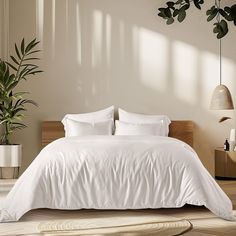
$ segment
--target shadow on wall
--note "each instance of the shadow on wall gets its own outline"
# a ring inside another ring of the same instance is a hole
[[[208,108],[212,91],[218,82],[218,68],[217,43],[212,32],[211,26],[206,23],[204,9],[201,13],[193,11],[188,14],[193,16],[181,24],[177,24],[167,27],[164,22],[156,16],[157,10],[166,1],[146,0],[129,1],[103,0],[67,0],[61,1],[57,0],[37,0],[36,6],[37,18],[37,35],[42,42],[43,48],[43,56],[42,65],[45,72],[42,78],[31,90],[40,105],[40,111],[34,111],[32,119],[41,120],[60,120],[65,113],[87,112],[100,109],[112,104],[131,111],[152,114],[167,114],[172,119],[189,119],[194,121],[197,125],[195,136],[195,147],[205,166],[213,173],[214,169],[213,156],[213,147],[222,143],[233,123],[231,121],[220,126],[217,121],[221,114],[235,117],[234,112],[211,112]],[[233,39],[229,38],[226,41],[223,73],[225,77],[224,81],[235,96],[236,53],[230,47],[233,43]]]

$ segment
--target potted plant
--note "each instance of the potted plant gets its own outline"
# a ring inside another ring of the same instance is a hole
[[[19,47],[15,43],[15,56],[10,56],[11,62],[4,61],[0,59],[0,124],[1,128],[0,145],[0,178],[17,178],[19,173],[19,168],[21,164],[22,147],[21,144],[15,144],[11,143],[10,137],[16,130],[20,130],[27,127],[22,121],[27,104],[31,104],[37,106],[37,104],[32,100],[25,98],[28,92],[15,91],[22,81],[29,79],[34,75],[42,72],[37,64],[33,62],[40,59],[35,56],[40,50],[35,49],[39,42],[35,39],[26,44],[23,38]]]

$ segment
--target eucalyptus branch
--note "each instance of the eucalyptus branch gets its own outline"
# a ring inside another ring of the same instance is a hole
[[[222,9],[220,5],[221,0],[215,0],[215,4],[206,12],[207,17],[207,21],[211,21],[212,20],[216,17],[216,21],[214,24],[213,32],[216,34],[218,39],[223,38],[228,32],[228,23],[226,22],[233,22],[236,27],[236,4],[235,4],[231,6],[226,6]],[[159,16],[166,20],[167,25],[174,23],[176,17],[179,22],[180,22],[184,21],[186,17],[186,11],[191,7],[192,3],[200,10],[203,9],[200,7],[204,4],[204,0],[179,0],[175,1],[169,1],[165,4],[168,6],[157,9],[159,10],[158,16]],[[223,17],[223,19],[220,18]]]

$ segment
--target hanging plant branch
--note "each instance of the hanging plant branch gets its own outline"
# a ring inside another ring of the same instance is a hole
[[[214,19],[217,21],[214,24],[213,32],[215,33],[218,39],[223,38],[228,32],[229,31],[227,22],[232,22],[236,27],[236,4],[235,4],[231,6],[226,6],[223,8],[220,7],[220,0],[216,0],[214,5],[206,12],[207,18],[208,23]],[[198,9],[201,10],[204,3],[204,0],[179,0],[175,1],[169,1],[166,3],[166,7],[163,7],[158,9],[159,11],[158,16],[159,16],[165,20],[166,20],[167,25],[174,23],[176,19],[181,23],[185,20],[187,13],[186,13],[189,8],[193,5]],[[222,17],[223,19],[220,18]]]
[[[213,5],[211,8],[212,9],[207,10],[206,15],[207,13],[208,18],[207,19],[208,22],[214,19],[215,18],[217,22],[215,23],[214,24],[213,32],[216,34],[218,39],[223,38],[228,32],[228,25],[227,21],[229,22],[233,21],[235,26],[236,26],[236,4],[230,7],[227,6],[223,8],[221,8],[220,3],[220,1],[218,0],[218,4],[216,0],[214,7]],[[220,18],[224,17],[223,18],[223,19]]]
[[[175,1],[169,1],[165,4],[168,5],[164,8],[160,8],[158,9],[159,11],[158,16],[159,16],[166,20],[166,22],[168,25],[174,23],[175,19],[175,18],[180,22],[184,21],[184,20],[186,17],[186,12],[190,7],[192,2],[193,4],[194,2],[195,7],[201,10],[201,6],[204,2],[204,0],[179,0]]]

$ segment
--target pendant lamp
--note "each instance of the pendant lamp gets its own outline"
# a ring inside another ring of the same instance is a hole
[[[219,58],[220,64],[220,83],[215,89],[212,96],[210,107],[210,109],[215,110],[225,110],[234,109],[233,101],[232,98],[231,94],[229,90],[226,86],[222,84],[222,69],[221,50],[221,39],[219,39],[220,41],[220,54]]]
[[[227,110],[234,109],[234,107],[233,102],[231,94],[229,90],[226,86],[222,84],[222,52],[221,39],[219,39],[219,70],[220,76],[219,74],[220,79],[220,83],[215,89],[212,96],[210,107],[210,109],[215,110]],[[220,21],[220,15],[218,15],[219,17],[218,21]],[[219,2],[219,9],[220,7],[220,0]]]

